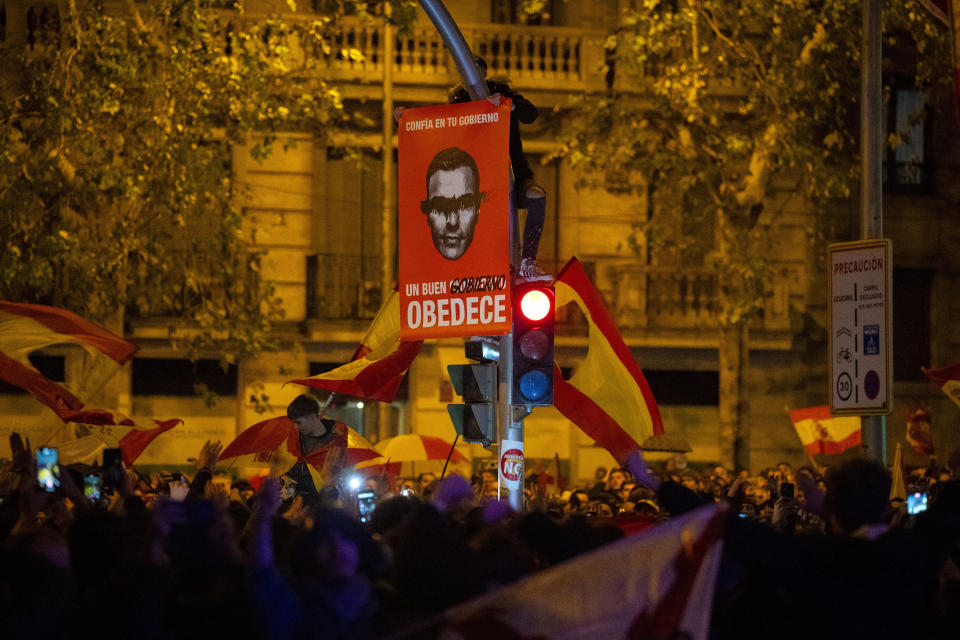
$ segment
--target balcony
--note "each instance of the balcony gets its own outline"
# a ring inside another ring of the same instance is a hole
[[[653,332],[684,330],[690,332],[717,327],[717,316],[719,309],[717,276],[715,271],[706,269],[659,267],[624,264],[611,267],[609,274],[613,287],[611,311],[616,323],[623,331],[642,330]],[[789,308],[790,284],[798,278],[797,274],[787,271],[774,277],[770,295],[764,302],[762,310],[751,326],[751,330],[781,334],[790,330]]]
[[[486,58],[490,76],[507,75],[513,85],[525,89],[561,89],[566,92],[602,89],[604,80],[599,68],[604,56],[602,32],[562,27],[536,27],[495,24],[461,24],[460,28],[472,52]],[[327,48],[290,45],[290,56],[300,62],[315,62],[335,81],[380,84],[383,78],[382,24],[348,17],[342,20],[342,28]],[[410,34],[395,36],[392,73],[393,83],[399,85],[451,86],[460,82],[460,76],[437,31],[430,23],[415,25]],[[265,17],[249,14],[239,15],[221,10],[216,17],[227,35],[233,24],[245,30],[256,31],[264,22]],[[314,21],[309,17],[283,16],[286,22],[307,27]],[[348,50],[356,50],[360,55],[349,56]]]

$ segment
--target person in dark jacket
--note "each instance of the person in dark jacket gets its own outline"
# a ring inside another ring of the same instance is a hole
[[[552,277],[544,272],[537,266],[536,259],[540,239],[545,219],[546,193],[534,180],[534,174],[524,154],[519,123],[530,124],[536,120],[539,114],[535,106],[512,88],[507,83],[488,79],[486,81],[489,94],[488,100],[498,106],[503,98],[511,99],[511,107],[509,153],[515,179],[518,206],[526,206],[528,212],[524,228],[523,242],[518,277],[522,280],[552,280]],[[471,98],[463,85],[459,85],[450,90],[448,97],[450,103],[469,102]],[[481,56],[475,56],[474,61],[481,76],[486,80],[487,71],[487,63]]]

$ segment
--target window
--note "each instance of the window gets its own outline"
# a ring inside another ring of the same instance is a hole
[[[719,375],[717,371],[644,370],[644,375],[658,405],[687,406],[719,406]]]
[[[895,269],[893,276],[893,339],[894,381],[924,381],[925,377],[920,367],[930,367],[930,331],[931,271],[915,269]]]
[[[195,362],[184,359],[152,358],[136,358],[132,364],[131,380],[133,395],[148,396],[196,396],[195,384],[203,384],[211,391],[222,396],[236,396],[238,386],[237,365],[230,364],[225,371],[217,359],[201,359]]]
[[[59,41],[60,25],[59,10],[55,4],[47,3],[37,3],[27,9],[26,17],[27,27],[27,42],[32,46],[39,41],[54,42]]]
[[[883,176],[885,189],[889,191],[918,192],[929,192],[932,188],[932,171],[926,161],[925,150],[926,122],[926,109],[922,92],[912,87],[906,86],[902,83],[894,82],[890,89],[890,98],[885,104],[886,114],[887,149],[884,163]]]
[[[528,13],[523,10],[524,0],[494,0],[491,4],[491,22],[498,24],[552,25],[559,25],[557,10],[562,2],[557,0],[544,0],[542,8],[539,12]]]

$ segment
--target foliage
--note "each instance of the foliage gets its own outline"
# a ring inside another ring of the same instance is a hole
[[[270,346],[270,322],[281,314],[271,285],[259,277],[257,248],[243,237],[244,218],[231,172],[236,145],[250,142],[254,157],[265,158],[280,131],[310,131],[321,141],[334,127],[349,126],[339,92],[325,81],[327,59],[356,53],[331,51],[331,37],[344,10],[326,14],[248,19],[240,2],[231,10],[214,10],[202,0],[163,0],[146,4],[125,3],[128,12],[116,16],[94,0],[76,0],[61,18],[59,28],[38,33],[34,42],[3,51],[4,60],[16,60],[0,78],[0,233],[7,247],[0,257],[0,297],[60,305],[95,320],[164,316],[183,318],[202,330],[193,347],[216,347],[234,358],[254,354]]]
[[[567,138],[561,151],[583,175],[648,192],[652,219],[636,229],[635,246],[645,239],[673,260],[711,264],[719,270],[722,325],[731,326],[747,322],[760,307],[770,279],[770,258],[778,215],[773,184],[819,210],[829,201],[850,198],[859,171],[857,150],[861,1],[770,0],[741,2],[722,0],[644,0],[622,14],[617,31],[607,38],[609,91],[575,99]],[[938,91],[949,77],[947,31],[916,3],[899,0],[884,7],[885,38],[888,49],[907,61],[919,87]]]

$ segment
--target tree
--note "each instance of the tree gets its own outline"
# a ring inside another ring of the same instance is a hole
[[[762,307],[771,278],[769,254],[777,230],[778,210],[771,206],[772,176],[790,184],[789,191],[809,203],[814,214],[830,201],[850,199],[859,170],[856,142],[859,78],[861,2],[852,0],[737,2],[723,0],[645,0],[622,14],[618,29],[607,39],[609,88],[606,93],[576,99],[562,152],[583,175],[641,176],[654,212],[651,220],[635,232],[663,250],[703,259],[717,271],[719,308],[720,440],[722,463],[748,468],[748,434],[744,427],[748,325]],[[914,53],[913,73],[920,88],[938,90],[949,77],[947,34],[916,2],[890,2],[884,11],[886,45],[909,44]]]
[[[63,306],[122,332],[125,317],[171,316],[184,318],[201,331],[194,347],[215,345],[230,358],[250,356],[270,346],[270,322],[280,314],[271,284],[257,277],[258,251],[242,237],[244,212],[236,205],[240,187],[233,182],[231,148],[249,140],[255,157],[266,157],[281,131],[310,131],[321,142],[332,129],[351,125],[337,89],[325,80],[327,56],[359,56],[357,51],[331,52],[331,38],[350,3],[334,0],[323,3],[321,14],[251,19],[244,14],[242,4],[192,0],[162,0],[144,5],[127,1],[121,15],[111,14],[96,0],[70,0],[63,16],[52,15],[28,38],[7,37],[3,58],[12,61],[0,78],[0,234],[7,244],[0,258],[0,297]],[[409,21],[409,10],[393,12]]]

